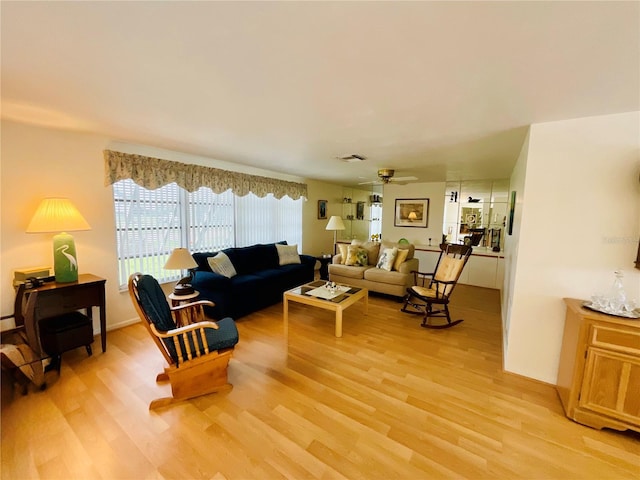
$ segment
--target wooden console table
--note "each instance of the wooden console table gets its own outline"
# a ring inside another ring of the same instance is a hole
[[[24,294],[28,296],[30,292],[37,291],[38,295],[34,314],[36,323],[42,319],[84,309],[88,318],[92,319],[92,307],[97,306],[100,311],[100,323],[102,352],[106,352],[106,322],[105,279],[91,274],[80,274],[77,282],[62,283],[52,282],[33,289],[26,290]]]
[[[640,432],[640,320],[633,320],[599,313],[582,307],[582,300],[572,299],[565,299],[567,309],[557,382],[557,390],[567,416],[577,422],[597,429],[608,428],[619,430],[629,429]]]

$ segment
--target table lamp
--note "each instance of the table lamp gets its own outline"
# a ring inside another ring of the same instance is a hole
[[[78,281],[78,265],[74,240],[73,236],[66,232],[73,231],[91,230],[91,227],[68,198],[46,198],[41,202],[33,216],[26,230],[27,233],[36,233],[59,232],[53,238],[54,269],[56,282],[63,283]]]
[[[187,248],[175,248],[171,254],[164,267],[165,269],[182,270],[189,270],[189,275],[178,281],[174,288],[174,294],[179,296],[193,294],[194,290],[191,284],[193,277],[192,269],[196,268],[197,264],[190,253]]]
[[[327,222],[326,230],[334,230],[334,254],[335,252],[335,246],[337,242],[337,230],[345,230],[345,226],[341,217],[339,216],[331,216],[328,223]]]

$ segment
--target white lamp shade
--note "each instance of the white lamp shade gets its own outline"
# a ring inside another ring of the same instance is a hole
[[[26,230],[27,233],[62,232],[86,230],[90,230],[91,227],[70,200],[66,198],[47,198],[41,202],[33,216]]]
[[[197,267],[197,264],[189,252],[187,248],[175,248],[171,254],[164,267],[166,269],[178,270],[189,269]]]
[[[339,216],[331,216],[328,223],[327,222],[326,230],[344,230],[345,226],[341,217]]]

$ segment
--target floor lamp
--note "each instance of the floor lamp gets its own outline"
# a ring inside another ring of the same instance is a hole
[[[331,216],[328,223],[327,222],[326,230],[334,230],[334,240],[333,253],[336,254],[337,232],[339,230],[345,230],[345,226],[341,217],[339,216]]]

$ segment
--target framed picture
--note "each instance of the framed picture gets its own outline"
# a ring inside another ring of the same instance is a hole
[[[317,218],[320,219],[326,219],[327,217],[327,200],[318,200],[318,205]]]
[[[394,226],[407,227],[413,227],[426,228],[428,225],[428,219],[429,199],[423,198],[425,199],[395,199],[395,207]]]

